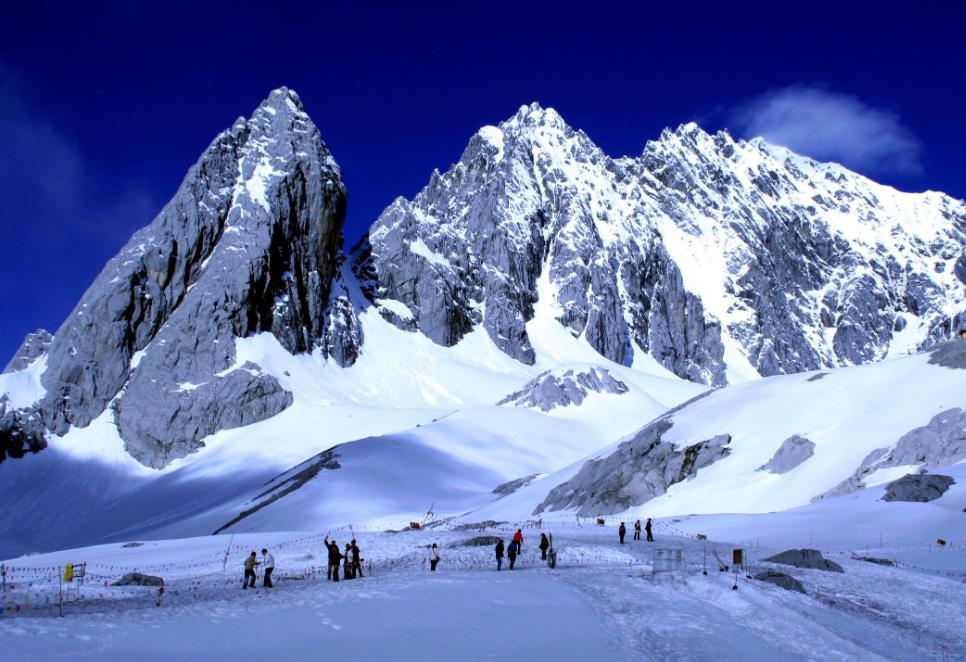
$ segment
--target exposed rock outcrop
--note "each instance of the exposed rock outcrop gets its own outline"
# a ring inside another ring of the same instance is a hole
[[[27,452],[38,452],[46,446],[46,429],[40,412],[33,408],[9,409],[7,398],[0,396],[0,463],[8,457],[13,458],[22,458]]]
[[[549,371],[542,373],[529,382],[520,390],[508,396],[496,404],[501,405],[511,404],[520,407],[534,407],[546,412],[560,406],[580,405],[590,393],[601,393],[622,394],[628,391],[627,385],[611,375],[608,370],[601,368],[590,368],[579,371],[568,369],[559,374]]]
[[[966,458],[966,411],[953,407],[934,416],[927,425],[910,430],[899,439],[894,447],[873,450],[863,461],[855,472],[836,487],[814,500],[844,495],[866,487],[864,479],[879,469],[906,466],[916,466],[924,470],[956,463]]]
[[[35,360],[46,353],[53,339],[53,337],[45,329],[40,329],[27,335],[16,353],[7,365],[3,372],[8,373],[24,370]]]
[[[587,461],[574,477],[551,490],[546,498],[536,509],[534,515],[549,510],[576,508],[580,516],[594,516],[621,512],[665,493],[670,486],[694,476],[699,470],[729,455],[731,435],[725,434],[682,447],[661,438],[672,426],[672,421],[664,416],[644,428],[606,457]]]
[[[938,474],[910,474],[888,484],[883,499],[884,501],[929,502],[940,498],[956,482],[952,477]]]
[[[527,476],[512,480],[502,484],[493,489],[493,493],[502,497],[511,494],[533,482],[540,474],[534,474]]]
[[[802,593],[806,593],[801,582],[785,573],[772,570],[768,570],[754,575],[754,579],[770,583],[784,589]]]
[[[801,464],[814,455],[815,443],[799,435],[794,435],[784,441],[770,460],[757,469],[761,471],[766,471],[777,474],[787,473]]]
[[[761,560],[765,562],[787,565],[801,568],[812,569],[842,573],[844,571],[840,565],[836,563],[825,559],[819,550],[809,549],[791,549]]]

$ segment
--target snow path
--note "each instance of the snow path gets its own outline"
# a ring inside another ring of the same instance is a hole
[[[122,622],[116,613],[87,614],[67,619],[27,619],[0,623],[7,650],[0,657],[15,660],[57,656],[92,656],[100,660],[223,659],[274,660],[288,655],[299,659],[492,660],[539,651],[541,659],[596,660],[617,658],[602,620],[576,590],[542,573],[490,574],[442,571],[435,573],[409,573],[329,584],[280,587],[270,594],[263,590],[172,609],[144,609],[125,613]]]

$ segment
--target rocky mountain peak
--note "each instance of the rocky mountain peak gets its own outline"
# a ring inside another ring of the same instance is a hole
[[[149,466],[160,466],[199,447],[203,438],[218,430],[245,425],[276,414],[290,404],[293,397],[255,365],[236,366],[234,339],[268,331],[292,353],[315,351],[346,366],[354,361],[361,338],[339,271],[346,194],[339,168],[294,91],[279,87],[250,116],[219,135],[189,171],[177,193],[152,223],[139,231],[105,267],[49,344],[48,367],[41,380],[47,395],[36,406],[38,416],[52,433],[64,435],[71,426],[84,427],[101,415],[112,416],[130,454]],[[0,428],[0,440],[13,434]],[[44,441],[33,438],[29,445],[42,446]]]
[[[627,364],[646,352],[681,377],[713,384],[756,376],[866,362],[917,348],[947,336],[966,319],[966,295],[961,288],[965,206],[945,196],[899,194],[833,164],[821,164],[758,140],[736,141],[725,130],[711,135],[692,122],[665,131],[647,144],[640,158],[611,159],[582,132],[571,129],[556,113],[532,103],[498,126],[485,127],[472,138],[460,161],[410,201],[393,205],[373,224],[366,267],[380,299],[398,301],[411,311],[404,324],[449,345],[480,323],[503,351],[527,363],[534,356],[526,326],[538,301],[575,335],[615,362]]]

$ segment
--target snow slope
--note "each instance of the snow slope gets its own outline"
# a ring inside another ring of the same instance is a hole
[[[873,450],[893,448],[904,433],[928,424],[939,412],[966,407],[966,370],[931,363],[932,354],[924,353],[878,363],[826,371],[771,377],[722,388],[693,401],[667,417],[672,426],[660,438],[680,449],[720,435],[730,435],[729,453],[690,478],[670,485],[666,492],[646,501],[643,497],[631,508],[614,506],[599,514],[619,513],[628,518],[721,513],[763,513],[801,507],[837,487],[856,472]],[[568,485],[585,468],[586,460],[607,458],[635,435],[631,435],[523,488],[519,492],[468,515],[466,519],[519,519],[531,516],[554,488]],[[799,435],[813,442],[815,454],[783,474],[761,470],[788,438]],[[877,470],[863,480],[865,486],[879,485],[916,471],[927,456],[918,463]],[[550,502],[543,517],[573,517],[574,504],[588,502],[578,499],[562,511]],[[619,468],[629,474],[622,481],[630,485],[638,465],[635,461]]]
[[[525,366],[499,351],[481,328],[454,347],[445,349],[418,333],[404,332],[384,320],[373,307],[359,315],[367,342],[353,367],[344,368],[318,355],[290,355],[269,332],[236,341],[236,366],[252,362],[293,394],[293,404],[279,415],[246,427],[221,431],[206,438],[204,447],[160,470],[148,469],[126,454],[109,409],[90,425],[52,438],[48,450],[4,465],[0,491],[0,554],[120,539],[125,536],[175,536],[211,534],[251,506],[269,481],[320,453],[337,446],[341,470],[329,472],[239,523],[240,530],[297,530],[379,519],[404,521],[424,514],[434,502],[438,513],[458,514],[495,498],[491,491],[502,483],[528,475],[550,473],[625,435],[656,415],[706,389],[676,378],[658,367],[635,369],[609,363],[561,328],[559,334],[548,333],[534,366]],[[494,404],[544,370],[583,369],[591,356],[629,387],[625,394],[593,393],[577,407],[563,407],[547,412]],[[24,379],[20,372],[2,378]]]

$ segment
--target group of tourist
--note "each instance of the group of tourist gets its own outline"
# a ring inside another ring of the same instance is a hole
[[[352,579],[363,576],[361,552],[355,539],[346,544],[343,552],[335,540],[330,541],[326,535],[324,542],[328,559],[327,568],[327,579],[331,581],[339,581],[340,565],[343,579]],[[263,586],[270,589],[273,585],[271,578],[275,565],[274,557],[265,549],[261,549],[262,561],[258,560],[256,552],[252,551],[244,563],[244,574],[243,589],[255,588],[256,576],[255,568],[259,566],[263,567],[264,573]],[[498,572],[503,569],[504,558],[508,558],[508,570],[514,570],[518,557],[522,554],[524,538],[521,529],[517,528],[509,545],[505,545],[502,538],[498,540],[495,546],[495,555]],[[538,545],[542,561],[547,561],[550,567],[555,567],[556,554],[553,550],[552,537],[542,532]],[[641,540],[642,527],[648,542],[653,542],[652,521],[649,517],[643,527],[639,519],[635,522],[633,540]],[[441,559],[439,549],[436,543],[432,543],[429,549],[430,570],[435,572]],[[624,544],[627,529],[624,522],[621,522],[618,529],[620,544]]]

